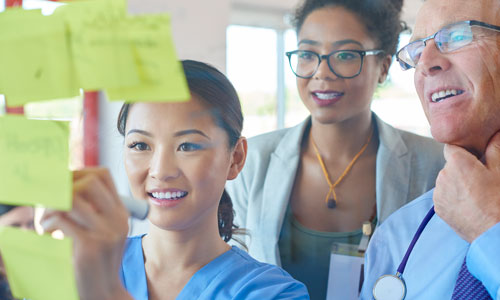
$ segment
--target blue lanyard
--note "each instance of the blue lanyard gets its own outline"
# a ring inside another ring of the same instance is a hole
[[[411,253],[415,245],[426,226],[435,213],[434,207],[433,205],[421,223],[410,244],[403,259],[398,267],[396,276],[401,276],[403,273],[406,266],[406,264]]]

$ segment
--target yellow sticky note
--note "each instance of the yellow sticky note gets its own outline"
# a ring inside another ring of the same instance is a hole
[[[0,251],[4,262],[8,280],[13,296],[20,299],[25,298],[32,300],[79,300],[76,284],[72,255],[73,251],[72,240],[66,238],[62,240],[57,240],[47,235],[39,236],[35,232],[9,227],[0,227]]]
[[[55,16],[44,16],[38,11],[27,11],[16,9],[18,10],[8,10],[0,14],[0,93],[5,94],[9,106],[20,106],[31,101],[55,99],[75,96],[79,95],[79,90],[74,73],[67,37],[67,31],[62,18]]]
[[[62,16],[67,24],[70,31],[70,43],[78,79],[81,88],[88,90],[94,90],[112,87],[135,85],[139,84],[139,79],[133,58],[132,48],[128,42],[128,33],[120,28],[125,16],[125,4],[118,1],[103,0],[101,1],[87,1],[74,3],[58,8],[57,14]]]
[[[190,97],[190,95],[182,66],[178,60],[176,55],[171,33],[170,24],[170,17],[164,13],[159,15],[149,15],[128,17],[126,22],[122,23],[123,28],[122,30],[127,32],[130,39],[130,43],[135,56],[134,59],[140,79],[140,84],[135,86],[126,86],[118,88],[110,88],[106,89],[109,100],[124,100],[128,102],[147,101],[187,101]]]
[[[59,210],[67,211],[71,209],[72,201],[72,175],[68,167],[69,161],[69,126],[67,122],[34,120],[29,120],[21,116],[0,116],[0,203],[16,205],[39,205]]]

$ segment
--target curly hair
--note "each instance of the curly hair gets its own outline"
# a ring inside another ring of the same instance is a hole
[[[241,135],[243,124],[243,117],[240,102],[235,89],[225,75],[215,68],[207,64],[192,60],[183,60],[182,64],[190,92],[197,95],[202,102],[209,108],[216,125],[225,130],[229,138],[229,147],[232,149],[236,144]],[[240,230],[238,226],[233,223],[235,213],[231,199],[224,189],[218,208],[218,217],[219,233],[222,239],[227,242],[232,239],[242,243],[233,237],[233,234],[245,234],[244,230]],[[117,120],[117,129],[122,136],[125,136],[126,123],[131,103],[125,103],[122,107]]]
[[[399,39],[399,34],[403,31],[408,29],[407,25],[400,18],[403,0],[305,0],[296,10],[292,21],[298,35],[305,20],[309,14],[318,9],[326,7],[342,7],[356,15],[361,23],[363,23],[367,31],[377,43],[377,48],[383,50],[386,54],[395,55]]]

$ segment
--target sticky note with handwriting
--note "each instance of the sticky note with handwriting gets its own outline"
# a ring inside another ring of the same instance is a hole
[[[34,300],[79,300],[78,295],[72,256],[73,251],[72,240],[67,238],[61,240],[57,240],[48,235],[38,235],[34,232],[16,228],[8,227],[0,227],[0,249],[5,267],[9,283],[13,296],[20,299],[24,298]]]
[[[67,211],[71,209],[72,201],[72,175],[68,167],[69,163],[69,127],[67,122],[39,120],[29,120],[21,116],[6,115],[0,117],[0,203],[15,205],[39,205],[59,210]]]
[[[55,99],[78,96],[80,92],[77,83],[67,39],[67,32],[62,18],[58,16],[44,16],[38,11],[27,11],[16,9],[10,9],[0,14],[0,70],[0,92],[6,95],[7,102],[11,106],[19,106],[32,101]]]
[[[67,24],[70,32],[69,40],[79,83],[82,88],[88,90],[96,90],[111,87],[129,86],[139,84],[139,79],[134,62],[132,50],[129,43],[128,32],[121,30],[121,23],[124,22],[125,10],[123,1],[101,0],[103,1],[91,1],[77,2],[58,8],[57,14],[62,16]]]
[[[176,55],[171,33],[170,22],[170,17],[164,13],[158,15],[145,15],[128,17],[126,22],[122,23],[122,30],[127,32],[134,55],[134,59],[140,78],[140,84],[135,86],[128,86],[117,88],[110,88],[106,89],[109,100],[124,100],[128,102],[147,101],[187,101],[190,97],[190,95],[182,66],[178,60]]]

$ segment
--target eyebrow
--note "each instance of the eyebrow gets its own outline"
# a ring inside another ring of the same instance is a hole
[[[337,41],[331,44],[336,47],[341,46],[347,44],[355,44],[361,46],[359,47],[363,47],[363,45],[359,42],[355,40],[350,39],[347,39],[343,40]],[[298,42],[298,46],[302,44],[314,45],[318,45],[321,44],[317,41],[307,39],[303,39]]]
[[[174,134],[175,137],[177,137],[192,134],[197,134],[206,137],[208,139],[210,139],[206,134],[199,130],[195,129],[189,129],[187,130],[179,131]]]
[[[146,131],[138,129],[130,129],[132,130],[128,131],[127,136],[132,133],[137,133],[151,137],[152,137],[152,134]]]
[[[184,130],[176,132],[173,137],[177,137],[192,134],[198,134],[207,138],[208,139],[210,139],[206,134],[199,130],[195,129],[187,129],[189,130]],[[132,129],[127,133],[127,137],[129,134],[136,133],[148,136],[148,137],[152,137],[152,134],[146,131],[138,129]]]

